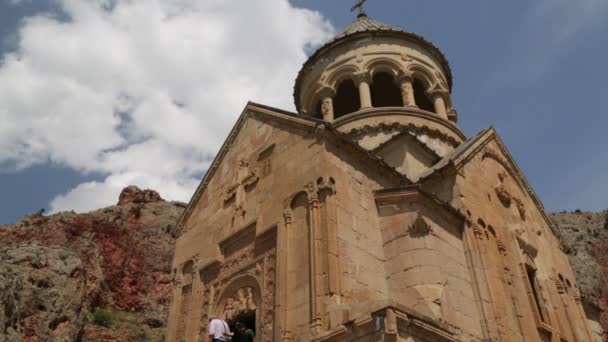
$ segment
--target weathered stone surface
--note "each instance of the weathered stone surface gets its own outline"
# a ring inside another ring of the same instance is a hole
[[[79,256],[69,250],[24,243],[8,247],[0,247],[0,328],[0,341],[77,341],[82,335],[85,311],[84,303],[85,283],[85,272]]]

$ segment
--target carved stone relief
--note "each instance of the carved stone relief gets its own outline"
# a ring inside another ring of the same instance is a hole
[[[272,341],[273,335],[274,311],[275,277],[276,261],[274,248],[267,253],[256,255],[253,244],[232,254],[213,272],[209,271],[210,275],[204,277],[207,282],[204,286],[203,308],[201,318],[199,332],[200,337],[206,336],[207,324],[210,313],[222,316],[229,321],[234,320],[243,315],[255,314],[258,338],[262,341]]]
[[[391,133],[400,133],[408,131],[417,136],[421,134],[427,135],[432,138],[438,138],[446,142],[453,147],[459,146],[459,141],[438,130],[434,130],[424,126],[417,126],[413,124],[404,125],[396,122],[397,123],[389,124],[382,123],[378,125],[372,126],[367,125],[362,127],[353,129],[346,134],[348,138],[357,141],[362,140],[365,136],[374,135],[380,133],[390,134]]]
[[[431,227],[424,219],[419,213],[418,215],[413,223],[408,229],[408,233],[411,237],[416,238],[420,238],[426,236],[433,231]]]
[[[230,297],[228,297],[223,309],[223,317],[228,321],[232,321],[238,317],[238,316],[243,315],[254,313],[257,307],[254,300],[253,293],[254,290],[253,287],[248,286],[238,289],[236,293]]]

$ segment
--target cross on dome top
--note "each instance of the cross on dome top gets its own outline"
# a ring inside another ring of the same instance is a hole
[[[351,8],[351,12],[353,12],[358,9],[358,17],[363,17],[367,16],[364,10],[364,5],[367,0],[358,0],[357,4],[356,4]]]

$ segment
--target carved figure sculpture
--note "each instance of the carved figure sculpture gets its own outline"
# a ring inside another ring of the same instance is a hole
[[[246,311],[247,305],[247,299],[246,299],[244,290],[242,288],[237,291],[237,296],[236,298],[237,302],[237,306],[239,313],[244,312]]]
[[[228,297],[227,302],[224,308],[224,316],[226,320],[232,320],[232,318],[234,318],[236,312],[233,298],[229,298]]]
[[[252,311],[256,310],[256,306],[254,302],[253,295],[253,290],[251,287],[247,287],[249,288],[246,288],[246,307],[247,311]]]

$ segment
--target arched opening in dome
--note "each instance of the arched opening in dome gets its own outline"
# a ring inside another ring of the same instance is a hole
[[[400,90],[393,77],[389,73],[383,72],[379,72],[373,76],[371,88],[372,107],[403,107],[403,101]]]
[[[418,79],[414,79],[413,86],[415,102],[418,107],[419,108],[426,111],[434,112],[434,107],[433,103],[426,93],[426,89],[424,83]]]
[[[360,101],[359,92],[357,88],[352,80],[348,79],[341,82],[338,87],[336,92],[336,96],[334,102],[334,116],[336,119],[347,114],[352,113],[360,109]]]

